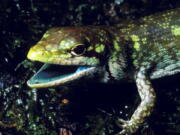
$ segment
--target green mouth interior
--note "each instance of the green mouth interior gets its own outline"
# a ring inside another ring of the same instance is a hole
[[[79,72],[81,72],[90,68],[93,68],[90,66],[80,66],[82,67],[76,66],[66,66],[50,64],[44,64],[36,74],[27,82],[29,86],[31,86],[35,84],[42,84],[51,82],[65,78],[75,74]]]

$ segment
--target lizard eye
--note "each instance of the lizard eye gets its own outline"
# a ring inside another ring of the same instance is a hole
[[[79,45],[75,46],[75,47],[71,49],[71,53],[76,56],[80,56],[84,54],[86,50],[85,46],[83,45]]]

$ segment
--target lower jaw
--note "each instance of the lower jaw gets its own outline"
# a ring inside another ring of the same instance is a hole
[[[78,79],[93,73],[94,72],[95,72],[96,67],[92,66],[88,66],[76,67],[76,71],[68,73],[69,74],[63,74],[59,76],[51,77],[48,78],[47,76],[51,76],[47,69],[49,69],[46,67],[50,65],[49,64],[45,64],[27,83],[28,86],[32,88],[43,88],[56,86],[65,84],[73,81],[74,80],[78,80]],[[66,68],[71,67],[69,66],[63,66]],[[42,77],[39,76],[42,75]],[[43,77],[44,75],[44,79]]]

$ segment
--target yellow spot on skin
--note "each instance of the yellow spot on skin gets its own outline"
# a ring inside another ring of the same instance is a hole
[[[140,49],[140,43],[139,42],[135,42],[134,47],[138,52]]]
[[[59,49],[61,50],[62,49],[63,50],[70,49],[76,45],[73,40],[62,40],[59,44]]]
[[[136,35],[131,35],[132,40],[135,42],[139,41],[140,40],[138,36]]]
[[[118,51],[120,50],[120,47],[117,41],[115,40],[114,39],[113,43],[115,50]]]
[[[173,34],[173,35],[178,36],[180,35],[180,27],[178,26],[171,26],[171,30]]]
[[[140,38],[136,35],[131,35],[132,42],[133,40],[134,42],[134,47],[138,52],[140,49],[140,42],[139,44]]]
[[[99,53],[103,52],[105,48],[103,44],[96,44],[95,49],[96,52]]]
[[[50,34],[46,33],[43,35],[43,38],[47,38],[49,35]]]
[[[142,38],[142,41],[145,45],[147,42],[147,38]]]
[[[61,46],[64,46],[66,43],[66,41],[62,40],[60,43]]]

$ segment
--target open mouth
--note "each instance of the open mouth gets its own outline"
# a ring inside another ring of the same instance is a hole
[[[94,71],[95,67],[91,66],[66,66],[51,64],[44,64],[39,70],[27,83],[29,87],[35,88],[39,88],[50,87],[60,85],[77,79],[82,77],[83,76],[87,75],[89,73]]]

